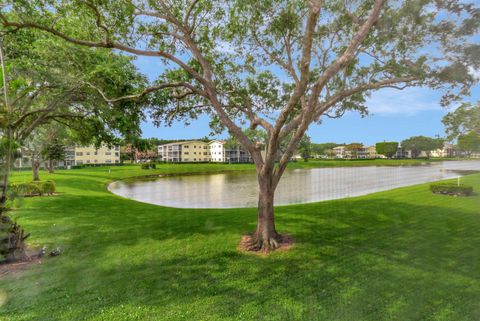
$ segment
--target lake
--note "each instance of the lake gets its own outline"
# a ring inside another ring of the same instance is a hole
[[[275,205],[282,205],[304,203],[358,196],[396,188],[457,177],[463,175],[465,171],[480,171],[480,161],[445,161],[429,165],[392,167],[387,166],[318,168],[287,170],[282,178],[275,195]],[[227,208],[256,207],[258,191],[257,181],[255,172],[232,172],[230,173],[171,176],[155,178],[118,181],[109,185],[109,190],[115,194],[142,202],[170,207],[187,208]]]

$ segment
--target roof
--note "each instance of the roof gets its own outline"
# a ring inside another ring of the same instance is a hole
[[[209,144],[218,143],[223,144],[227,143],[223,140],[213,140],[208,143]]]
[[[174,142],[166,144],[158,145],[160,146],[164,146],[177,145],[181,145],[191,143],[203,143],[208,144],[202,141],[198,141],[194,140],[195,141],[188,141]]]

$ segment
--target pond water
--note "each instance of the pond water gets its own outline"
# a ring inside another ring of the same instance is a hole
[[[457,177],[463,175],[467,171],[480,171],[480,161],[448,161],[419,166],[385,167],[348,167],[297,169],[287,170],[281,180],[276,192],[275,205],[296,204],[358,196],[400,187]],[[118,181],[110,184],[109,190],[115,194],[142,202],[165,206],[183,208],[228,208],[255,207],[257,203],[258,187],[255,172],[233,172],[231,173],[174,176],[126,181]]]

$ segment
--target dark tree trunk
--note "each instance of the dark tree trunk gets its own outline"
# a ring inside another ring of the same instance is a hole
[[[40,162],[38,160],[34,160],[32,163],[33,181],[40,181],[39,174]]]
[[[55,168],[54,163],[55,165],[54,161],[55,162],[54,160],[49,160],[48,163],[48,169],[49,173],[54,173]]]

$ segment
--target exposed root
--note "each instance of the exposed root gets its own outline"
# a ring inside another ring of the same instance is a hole
[[[267,254],[273,251],[278,250],[287,250],[291,248],[294,244],[293,238],[287,235],[283,235],[277,234],[276,236],[266,239],[261,238],[254,233],[242,236],[238,249],[244,252],[251,252],[261,254]]]

